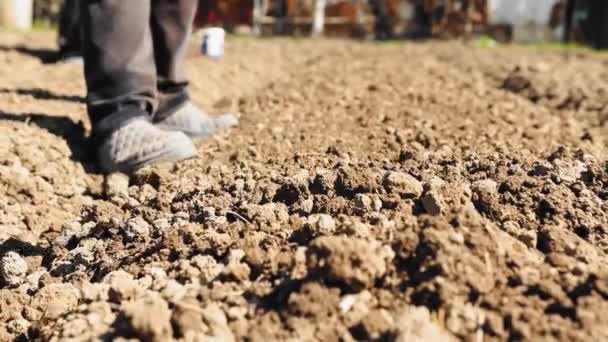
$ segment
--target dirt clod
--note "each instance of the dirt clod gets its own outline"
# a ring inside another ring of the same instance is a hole
[[[340,283],[348,289],[356,291],[373,285],[374,281],[384,275],[394,255],[392,251],[376,241],[368,241],[360,239],[335,236],[315,238],[308,250],[308,266],[311,272],[329,281]]]
[[[433,321],[427,308],[423,307],[412,307],[404,310],[398,317],[395,324],[398,332],[396,341],[403,342],[409,341],[416,342],[430,341],[447,342],[451,340],[445,331],[444,331]]]
[[[423,186],[417,179],[410,175],[402,172],[397,172],[393,171],[387,173],[384,177],[384,184],[388,191],[399,194],[403,197],[410,198],[418,198],[422,194],[423,190]]]
[[[153,296],[149,296],[134,301],[128,302],[123,304],[121,312],[122,317],[118,317],[120,328],[118,329],[120,334],[126,337],[131,336],[137,337],[143,341],[170,341],[173,334],[173,330],[170,322],[171,314],[167,302],[160,298]]]
[[[309,229],[313,231],[315,235],[329,235],[333,233],[336,228],[336,224],[334,220],[330,215],[324,214],[315,214],[308,217],[306,224],[309,228]]]
[[[143,218],[139,217],[135,217],[130,219],[126,222],[125,229],[125,235],[127,239],[132,240],[139,238],[143,239],[148,238],[151,232],[150,226]]]
[[[76,288],[69,284],[55,284],[57,283],[47,285],[38,291],[34,296],[30,305],[31,310],[28,318],[31,320],[36,320],[45,319],[54,320],[59,318],[63,315],[75,309],[79,303],[80,293]]]
[[[28,270],[28,266],[24,258],[21,257],[18,253],[12,252],[7,252],[0,260],[0,280],[7,286],[16,286],[22,283],[25,279]]]
[[[123,174],[119,173],[113,173],[105,177],[104,188],[104,192],[108,198],[116,196],[127,196],[128,194],[129,181],[129,177]]]

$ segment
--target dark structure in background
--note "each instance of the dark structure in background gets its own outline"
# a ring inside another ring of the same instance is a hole
[[[58,45],[59,51],[58,56],[58,60],[65,60],[73,57],[77,57],[81,56],[82,45],[81,12],[81,0],[65,0],[59,15],[58,40]]]
[[[426,38],[431,36],[432,32],[432,22],[431,15],[425,10],[424,1],[418,0],[413,2],[414,10],[413,14],[413,18],[410,24],[409,29],[404,35],[408,38]]]
[[[396,35],[392,28],[397,20],[398,4],[401,0],[369,0],[370,9],[376,18],[373,29],[377,39],[387,39],[402,35],[408,38],[428,38],[434,36],[462,36],[485,31],[501,42],[509,42],[511,33],[508,26],[492,27],[487,24],[487,0],[406,0],[413,5],[414,14],[409,23],[407,32]],[[563,41],[585,44],[597,49],[608,49],[608,0],[564,0],[557,3],[552,11],[549,24],[553,28],[564,24]],[[220,24],[228,29],[237,24],[251,24],[252,0],[201,0],[194,27],[212,24]],[[56,60],[63,60],[80,55],[81,46],[80,27],[80,0],[63,0],[61,8],[61,12],[56,16],[59,28],[59,37],[58,41],[59,53]],[[274,34],[285,33],[288,19],[297,15],[310,15],[311,9],[301,8],[296,12],[296,0],[270,0],[269,15],[278,19],[274,23]],[[343,1],[340,6],[330,5],[327,9],[327,15],[350,18],[350,25],[356,26],[356,6],[348,1]],[[48,1],[58,7],[59,2]],[[327,31],[333,30],[328,26]]]
[[[574,42],[587,44],[596,49],[608,49],[608,1],[604,0],[568,0],[566,5],[564,37],[564,42]]]
[[[376,19],[374,23],[374,30],[375,36],[377,40],[384,40],[393,38],[393,32],[392,27],[389,16],[389,10],[388,5],[389,5],[387,0],[371,0],[370,3],[372,9],[372,13],[374,14]]]

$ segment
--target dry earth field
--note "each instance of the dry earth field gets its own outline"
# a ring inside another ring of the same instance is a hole
[[[342,341],[365,340],[392,341],[608,341],[608,56],[579,50],[553,50],[518,47],[479,48],[472,44],[453,42],[378,44],[336,40],[231,39],[224,59],[215,62],[199,56],[195,45],[186,62],[194,101],[214,112],[232,110],[241,114],[241,125],[198,144],[201,158],[177,164],[145,168],[129,180],[117,174],[107,178],[97,173],[85,143],[89,127],[85,113],[84,88],[80,66],[43,64],[40,57],[53,47],[54,37],[51,33],[20,34],[2,33],[0,45],[0,340],[82,341],[98,339],[164,341]]]

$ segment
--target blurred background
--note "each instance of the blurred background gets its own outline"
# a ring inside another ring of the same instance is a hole
[[[150,338],[155,340],[276,341],[344,340],[349,341],[608,341],[608,54],[587,48],[607,48],[607,0],[201,0],[184,68],[193,102],[213,113],[239,113],[241,126],[196,144],[201,157],[179,165],[151,167],[132,179],[100,175],[90,148],[91,125],[87,113],[87,91],[79,48],[78,6],[82,0],[0,0],[0,99],[0,341],[46,341]],[[231,35],[221,60],[205,57],[203,27],[221,26]],[[124,0],[136,8],[141,1]]]
[[[608,20],[604,20],[608,14],[608,2],[603,0],[211,0],[201,1],[196,20],[196,28],[208,26],[220,26],[233,33],[262,36],[275,35],[320,35],[358,38],[391,39],[463,38],[482,37],[497,42],[550,42],[584,44],[600,49],[608,47]],[[60,19],[63,0],[0,0],[0,26],[21,29],[29,29],[39,27],[56,27]]]

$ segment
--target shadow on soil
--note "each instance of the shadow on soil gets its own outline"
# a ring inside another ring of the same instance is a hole
[[[0,45],[0,51],[15,51],[19,53],[37,58],[44,64],[49,64],[57,62],[59,58],[59,56],[56,50],[49,49],[43,48],[34,48],[28,47],[21,45],[12,46]]]
[[[12,251],[20,254],[26,256],[43,256],[47,254],[47,249],[43,247],[32,245],[31,243],[22,241],[14,238],[10,238],[0,244],[0,256]]]
[[[82,122],[75,123],[72,119],[64,116],[53,116],[46,114],[39,113],[23,114],[18,114],[8,113],[0,111],[0,121],[5,120],[7,121],[20,122],[27,124],[33,124],[65,140],[72,153],[71,159],[82,164],[87,173],[98,173],[95,163],[95,153],[92,153],[93,149],[86,135],[86,131]]]
[[[57,100],[64,101],[81,103],[85,103],[85,98],[81,96],[75,95],[67,95],[57,94],[48,90],[40,88],[20,88],[14,89],[4,88],[0,88],[0,94],[9,94],[14,93],[19,95],[30,96],[36,99],[43,100]]]

